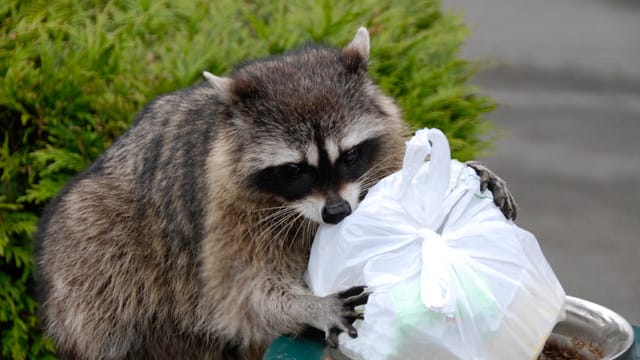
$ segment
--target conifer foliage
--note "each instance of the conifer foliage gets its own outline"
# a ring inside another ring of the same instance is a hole
[[[372,41],[370,72],[386,93],[397,99],[407,121],[416,128],[424,126],[439,127],[450,137],[455,157],[469,159],[488,146],[481,138],[489,128],[482,115],[493,109],[493,102],[466,84],[474,66],[458,57],[458,50],[467,33],[456,16],[443,14],[438,0],[361,0],[346,2],[323,0],[308,1],[168,0],[113,1],[61,0],[5,0],[0,5],[0,357],[17,359],[53,357],[53,344],[40,334],[36,314],[37,304],[33,297],[31,238],[43,208],[71,177],[86,167],[129,126],[136,112],[153,97],[191,84],[199,80],[203,69],[221,75],[243,59],[275,54],[310,41],[342,46],[350,40],[361,25],[369,29]]]

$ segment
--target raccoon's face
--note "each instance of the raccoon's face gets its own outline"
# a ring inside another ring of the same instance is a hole
[[[284,145],[281,149],[289,149],[294,151],[255,173],[251,180],[253,186],[262,192],[270,194],[282,199],[300,213],[310,219],[320,223],[336,224],[355,209],[364,193],[363,183],[366,175],[380,157],[382,149],[383,139],[375,135],[340,139],[325,137],[320,134],[306,144],[306,152],[298,150],[297,155],[293,148]]]
[[[366,73],[369,50],[369,36],[365,29],[360,29],[352,42],[342,51],[324,47],[309,47],[283,55],[248,64],[237,70],[229,79],[204,74],[214,86],[228,89],[234,129],[242,145],[239,150],[238,173],[250,192],[278,201],[283,206],[293,208],[300,214],[318,223],[336,224],[350,214],[357,206],[367,189],[381,177],[397,169],[397,157],[393,155],[402,139],[404,128],[397,109],[369,80]]]

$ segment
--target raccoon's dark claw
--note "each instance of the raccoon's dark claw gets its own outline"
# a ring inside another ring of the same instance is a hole
[[[358,335],[357,329],[353,326],[353,322],[358,319],[364,319],[364,314],[355,309],[357,306],[366,305],[370,292],[366,291],[366,286],[356,286],[333,295],[339,304],[339,312],[337,321],[330,325],[326,333],[326,341],[329,346],[336,349],[339,345],[338,335],[344,331],[352,338],[356,338]]]
[[[338,339],[339,335],[343,330],[337,327],[332,327],[334,328],[329,329],[328,335],[326,339],[328,345],[333,348],[338,348],[339,344],[339,340]],[[356,329],[352,325],[347,323],[343,323],[347,329],[347,332],[351,338],[356,338],[358,334]]]
[[[360,319],[364,319],[364,317],[353,317],[349,316],[344,318],[339,326],[334,326],[329,329],[327,334],[326,341],[329,346],[336,349],[339,345],[338,337],[340,333],[344,331],[352,338],[356,338],[358,335],[357,329],[352,325],[356,318]]]
[[[498,206],[507,219],[515,220],[517,216],[517,205],[513,196],[507,186],[505,181],[498,176],[491,170],[478,161],[468,161],[464,164],[474,169],[481,179],[480,188],[483,192],[488,189],[492,192],[495,204]]]
[[[337,296],[339,299],[343,299],[345,305],[351,305],[355,306],[367,304],[366,303],[371,292],[367,292],[365,286],[355,286],[353,287],[338,293]]]

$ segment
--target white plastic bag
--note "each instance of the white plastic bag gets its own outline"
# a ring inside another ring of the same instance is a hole
[[[534,236],[506,219],[494,204],[490,191],[480,192],[479,179],[474,170],[451,158],[448,142],[443,133],[436,129],[419,130],[408,143],[402,169],[382,180],[373,187],[357,209],[339,224],[321,226],[313,243],[306,278],[308,285],[316,295],[324,296],[358,285],[366,285],[373,291],[364,310],[365,320],[354,323],[360,335],[354,340],[342,333],[339,339],[341,351],[354,359],[535,359],[557,321],[564,318],[565,293],[544,257]],[[432,160],[423,162],[429,153]]]

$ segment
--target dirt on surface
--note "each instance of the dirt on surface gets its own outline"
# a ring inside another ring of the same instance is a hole
[[[571,338],[571,344],[560,344],[554,341],[548,341],[545,345],[542,352],[539,356],[537,360],[601,360],[603,357],[602,350],[590,343],[587,343],[575,337]]]

